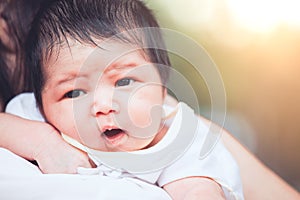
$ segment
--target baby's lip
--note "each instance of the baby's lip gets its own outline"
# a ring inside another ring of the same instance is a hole
[[[100,128],[100,132],[103,133],[106,131],[112,130],[115,129],[121,129],[119,127],[112,125],[106,125],[104,126],[98,128]]]

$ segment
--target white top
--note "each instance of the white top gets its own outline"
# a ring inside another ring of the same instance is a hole
[[[95,175],[71,174],[42,174],[40,170],[34,165],[22,158],[5,149],[0,148],[0,199],[5,200],[66,200],[70,199],[75,200],[107,200],[105,199],[114,200],[139,200],[143,197],[142,199],[149,200],[157,199],[164,200],[172,200],[163,189],[136,179],[128,178],[124,178],[116,179],[111,177]]]
[[[99,174],[120,179],[140,180],[161,186],[176,180],[187,177],[198,176],[208,177],[219,183],[222,187],[227,199],[243,199],[242,185],[238,167],[234,159],[224,146],[220,140],[215,140],[214,147],[206,157],[200,159],[200,152],[204,141],[206,137],[210,132],[210,128],[197,117],[194,114],[193,110],[183,103],[179,103],[175,109],[165,107],[167,115],[176,114],[170,123],[169,129],[163,139],[156,145],[148,149],[131,152],[101,152],[90,149],[82,145],[78,142],[64,135],[64,138],[73,145],[80,148],[88,153],[91,158],[96,162],[98,168],[79,168],[77,173],[85,175],[94,175]],[[33,94],[22,94],[14,98],[7,106],[7,112],[32,120],[44,121],[44,120],[35,105]],[[121,160],[118,164],[115,160]]]

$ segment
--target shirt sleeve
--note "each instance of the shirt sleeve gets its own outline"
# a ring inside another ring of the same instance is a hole
[[[199,120],[196,138],[184,155],[177,160],[173,163],[164,169],[161,175],[158,180],[158,184],[162,186],[171,182],[177,180],[184,178],[195,176],[199,176],[208,177],[212,179],[221,185],[227,199],[231,199],[240,200],[244,199],[243,195],[242,186],[242,182],[240,176],[239,168],[236,162],[233,157],[228,151],[222,143],[220,139],[216,142],[214,147],[206,157],[200,159],[200,153],[203,142],[206,135],[209,134],[209,129],[204,123]]]
[[[22,93],[12,98],[14,99],[10,100],[6,107],[5,112],[8,113],[13,114],[26,119],[38,121],[45,121],[39,110],[39,108],[37,107],[35,98],[33,93]]]

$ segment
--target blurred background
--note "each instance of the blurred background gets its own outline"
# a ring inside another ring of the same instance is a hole
[[[147,5],[154,11],[162,27],[178,31],[192,38],[205,48],[217,66],[223,80],[227,98],[227,111],[225,123],[225,128],[228,130],[246,146],[264,163],[300,192],[300,63],[300,0],[184,0],[146,0]],[[191,77],[198,98],[201,114],[209,118],[211,100],[204,81],[196,77]],[[176,66],[189,65],[175,58],[171,62]],[[186,70],[186,74],[193,74],[193,72]],[[188,52],[194,54],[198,52]]]

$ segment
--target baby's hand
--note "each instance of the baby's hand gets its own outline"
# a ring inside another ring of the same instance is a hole
[[[37,147],[33,156],[37,162],[41,171],[44,173],[62,173],[73,174],[77,173],[77,168],[82,167],[91,168],[92,166],[86,153],[72,146],[65,142],[55,129],[51,129],[51,132],[48,131],[47,137],[39,142],[41,143]]]

